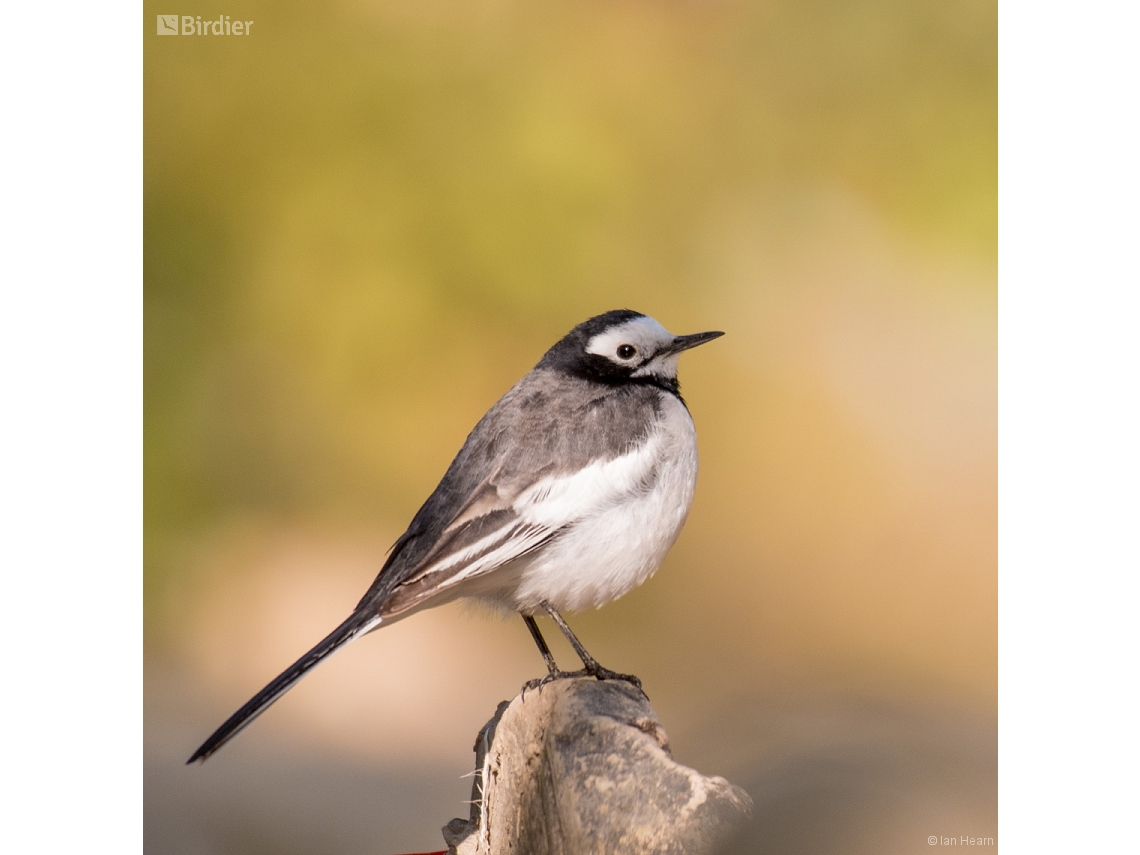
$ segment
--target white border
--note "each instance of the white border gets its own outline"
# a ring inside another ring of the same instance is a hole
[[[0,565],[3,575],[4,700],[0,712],[5,739],[2,851],[142,851],[141,355],[142,18],[140,5],[71,3],[9,4],[4,13],[5,47],[0,53],[0,84],[5,115],[0,272],[0,365],[3,372]]]
[[[1137,744],[1137,577],[1140,573],[1137,445],[1140,441],[1140,276],[1138,272],[1137,162],[1139,157],[1137,6],[1123,3],[1057,4],[1006,2],[1000,6],[1000,439],[1000,841],[1008,852],[1110,852],[1134,848]]]

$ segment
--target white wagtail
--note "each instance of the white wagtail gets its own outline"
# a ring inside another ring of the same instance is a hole
[[[424,609],[467,596],[522,615],[549,669],[544,680],[568,675],[559,671],[533,617],[543,611],[554,620],[585,664],[581,673],[600,679],[638,679],[606,670],[587,652],[558,612],[604,605],[629,592],[655,572],[680,531],[690,508],[698,468],[695,427],[678,390],[677,363],[679,353],[723,335],[717,331],[674,337],[651,317],[620,309],[596,316],[575,327],[487,412],[472,431],[442,479],[395,544],[373,584],[344,622],[238,710],[196,750],[188,763],[209,757],[329,655],[360,636]]]

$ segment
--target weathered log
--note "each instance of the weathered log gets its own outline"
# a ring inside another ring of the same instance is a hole
[[[751,799],[743,790],[720,777],[707,777],[673,760],[664,730],[644,695],[628,682],[587,679],[559,679],[500,704],[495,715],[480,732],[476,745],[476,772],[470,819],[454,819],[442,830],[451,855],[575,855],[611,853],[626,855],[700,855],[711,852],[751,814]]]

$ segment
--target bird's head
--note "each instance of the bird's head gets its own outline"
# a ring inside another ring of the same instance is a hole
[[[597,381],[615,384],[626,382],[655,384],[677,391],[677,361],[679,353],[722,336],[723,332],[716,331],[677,336],[670,333],[654,318],[629,310],[614,310],[594,317],[578,325],[544,355],[537,367],[558,370]]]

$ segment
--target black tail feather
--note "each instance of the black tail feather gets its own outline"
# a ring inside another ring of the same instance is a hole
[[[241,731],[287,691],[309,671],[334,652],[374,626],[378,619],[360,612],[356,612],[265,687],[222,724],[190,757],[187,764],[205,760]]]

